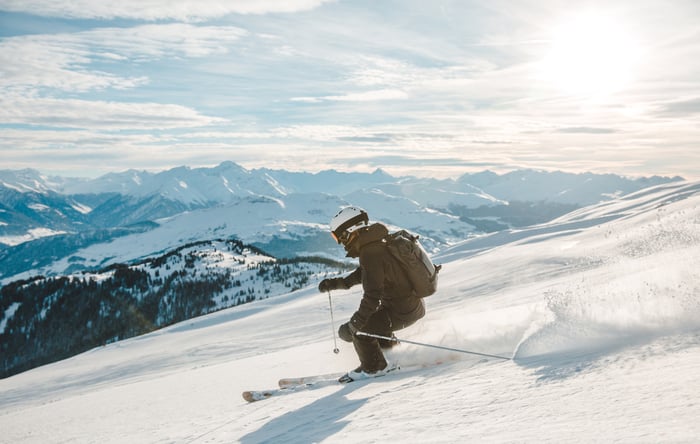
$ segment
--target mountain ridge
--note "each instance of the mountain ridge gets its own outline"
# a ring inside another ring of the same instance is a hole
[[[188,189],[179,182],[201,180],[208,186],[207,178],[219,183],[226,183],[223,179],[239,179],[241,183],[251,182],[260,187],[254,194],[275,196],[295,192],[316,192],[322,190],[331,194],[343,195],[358,189],[368,188],[387,183],[406,185],[415,182],[422,185],[452,189],[465,186],[467,191],[484,192],[482,188],[491,188],[505,194],[494,198],[505,200],[539,200],[554,199],[565,190],[531,190],[533,182],[539,181],[541,188],[564,181],[568,185],[576,183],[589,183],[604,179],[618,187],[623,186],[639,189],[661,183],[685,180],[680,176],[670,177],[658,176],[631,178],[614,174],[574,173],[528,169],[515,170],[501,174],[487,170],[476,173],[466,173],[455,179],[439,179],[409,176],[393,176],[380,169],[370,173],[324,170],[315,173],[261,168],[249,170],[232,161],[225,161],[216,166],[193,168],[182,166],[154,173],[143,170],[131,170],[109,173],[94,179],[47,176],[35,169],[11,170],[0,170],[0,185],[13,186],[17,189],[40,192],[48,190],[67,195],[105,193],[117,193],[145,196],[165,190],[174,193],[177,188]],[[509,193],[525,191],[531,194],[515,197]],[[223,186],[229,194],[235,194],[236,190]],[[186,195],[180,199],[186,203],[191,198]],[[587,204],[596,202],[581,201],[576,203]],[[531,182],[523,187],[525,181]],[[598,195],[587,197],[595,199]],[[521,185],[513,188],[513,184]]]
[[[619,176],[519,170],[501,175],[490,172],[462,175],[458,180],[392,176],[380,169],[369,173],[343,172],[329,170],[313,173],[260,168],[251,170],[229,161],[210,168],[179,167],[157,173],[132,170],[104,175],[96,179],[77,179],[45,176],[35,170],[0,170],[0,279],[26,278],[32,274],[60,273],[80,266],[81,260],[70,259],[75,256],[103,265],[104,255],[83,252],[92,245],[105,245],[122,238],[136,248],[153,242],[132,230],[132,226],[147,227],[162,242],[150,251],[139,251],[120,259],[126,262],[177,246],[177,241],[187,242],[220,236],[237,238],[263,249],[276,257],[292,257],[301,254],[339,256],[326,232],[327,222],[342,205],[365,206],[372,218],[419,233],[429,248],[437,250],[463,239],[486,232],[543,222],[584,205],[610,199],[652,184],[673,182],[679,178],[659,178],[629,179]],[[40,257],[46,249],[57,253],[56,262],[64,265],[34,267],[32,256]],[[170,231],[171,239],[157,233]]]

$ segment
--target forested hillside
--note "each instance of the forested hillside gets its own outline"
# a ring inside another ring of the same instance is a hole
[[[100,271],[67,276],[41,277],[11,283],[0,289],[0,313],[4,314],[0,328],[1,378],[33,367],[65,358],[97,346],[149,332],[164,326],[224,308],[297,290],[307,285],[310,280],[349,267],[344,264],[321,258],[302,258],[278,260],[236,240],[218,240],[189,244],[160,256],[131,265],[117,264]]]

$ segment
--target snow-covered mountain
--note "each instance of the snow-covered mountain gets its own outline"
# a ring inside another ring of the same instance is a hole
[[[0,291],[0,338],[0,378],[73,355],[99,345],[143,334],[174,323],[226,308],[287,293],[303,287],[325,276],[349,269],[349,265],[313,258],[289,260],[277,260],[250,246],[234,240],[211,240],[187,244],[156,257],[152,257],[132,265],[116,264],[92,273],[82,273],[50,277],[36,277],[6,285]]]
[[[377,188],[391,195],[405,197],[430,207],[445,207],[451,203],[471,207],[513,201],[544,201],[582,205],[588,205],[654,185],[683,179],[654,176],[634,179],[611,174],[604,175],[591,173],[577,174],[529,170],[519,170],[499,175],[489,171],[463,175],[457,179],[436,179],[412,177],[395,177],[379,169],[372,173],[348,173],[329,170],[315,173],[274,170],[264,168],[249,170],[228,160],[213,168],[198,168],[180,167],[157,173],[132,170],[120,173],[110,173],[95,179],[54,177],[44,175],[35,170],[0,170],[0,184],[21,191],[46,192],[50,191],[68,195],[114,193],[138,197],[157,195],[187,204],[207,205],[213,202],[226,203],[242,196],[261,196],[278,197],[293,193],[325,193],[342,197],[356,191]]]
[[[147,231],[138,231],[81,248],[73,253],[27,272],[12,275],[12,279],[26,279],[35,274],[54,275],[86,269],[102,268],[115,263],[131,263],[176,248],[180,245],[204,239],[225,238],[236,238],[269,252],[289,252],[282,257],[321,255],[341,259],[345,253],[332,239],[328,232],[328,222],[339,208],[349,202],[336,197],[324,194],[293,194],[281,199],[258,197],[245,198],[230,204],[180,214],[167,219],[158,220],[158,226]],[[381,221],[391,226],[399,226],[422,234],[422,242],[428,249],[435,251],[441,246],[466,238],[473,230],[472,226],[461,221],[457,217],[423,208],[403,198],[390,197],[380,193],[367,193],[356,200],[357,204],[362,205],[372,214],[385,214]]]
[[[123,173],[111,173],[90,181],[77,181],[64,184],[59,190],[66,194],[85,194],[88,190],[92,193],[117,193],[140,197],[160,195],[168,199],[184,203],[205,205],[213,202],[220,203],[229,202],[237,197],[254,195],[275,197],[287,194],[287,192],[269,176],[250,171],[232,162],[225,162],[213,168],[199,168],[179,167],[158,173],[130,170]]]
[[[629,179],[623,177],[522,171],[501,175],[486,172],[453,180],[441,180],[411,177],[394,177],[380,170],[370,174],[329,171],[310,173],[262,169],[248,170],[232,162],[225,162],[213,168],[195,168],[181,167],[158,173],[131,171],[110,174],[91,180],[45,176],[34,170],[0,171],[0,279],[4,282],[37,274],[53,274],[137,260],[175,248],[182,243],[221,237],[235,237],[265,250],[278,258],[312,254],[342,257],[326,233],[327,222],[340,206],[352,204],[366,207],[374,219],[411,230],[422,236],[427,247],[437,250],[478,233],[545,221],[586,204],[597,202],[651,185],[676,180],[669,178]]]
[[[334,443],[357,442],[660,442],[691,443],[700,435],[699,381],[700,358],[700,182],[663,185],[583,209],[546,224],[485,235],[461,242],[435,256],[443,265],[438,293],[427,299],[428,313],[421,322],[396,334],[399,338],[464,350],[512,356],[508,362],[402,343],[389,356],[407,369],[369,382],[324,386],[248,404],[241,397],[242,390],[273,388],[281,377],[345,371],[358,363],[351,345],[339,342],[340,354],[334,354],[328,295],[318,293],[313,282],[305,289],[196,318],[134,339],[112,343],[66,360],[0,380],[0,427],[4,441],[16,443],[72,442],[242,442]],[[361,292],[355,289],[331,294],[336,324],[347,320],[357,307]]]
[[[532,202],[545,201],[584,206],[593,204],[630,193],[662,183],[683,180],[679,177],[668,178],[655,176],[632,179],[612,174],[594,174],[590,173],[576,174],[570,174],[558,171],[546,172],[531,170],[519,170],[500,175],[489,171],[472,174],[466,174],[457,179],[456,184],[473,186],[484,192],[507,201],[519,201]]]

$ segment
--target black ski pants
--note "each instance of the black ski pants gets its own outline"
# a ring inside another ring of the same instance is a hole
[[[366,372],[371,373],[384,369],[387,365],[382,349],[388,349],[397,343],[391,341],[361,336],[353,336],[353,344],[359,358],[362,370]],[[424,315],[424,310],[420,310],[419,316],[414,319],[399,318],[389,309],[382,307],[379,310],[372,314],[365,325],[362,329],[363,332],[382,336],[391,337],[394,331],[400,330],[413,324]]]

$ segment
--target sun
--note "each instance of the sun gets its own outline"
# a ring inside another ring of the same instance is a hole
[[[582,13],[564,20],[554,28],[551,37],[549,50],[540,65],[542,77],[565,92],[571,94],[599,97],[608,95],[626,88],[633,80],[636,61],[639,56],[638,46],[620,23],[600,14]]]

